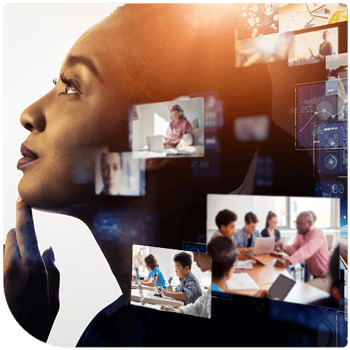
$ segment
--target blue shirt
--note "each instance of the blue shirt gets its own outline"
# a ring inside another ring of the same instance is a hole
[[[199,283],[198,280],[192,272],[190,271],[186,278],[184,278],[180,279],[180,285],[175,288],[176,292],[182,292],[186,295],[187,299],[188,300],[184,301],[185,305],[190,304],[188,303],[193,303],[202,295],[202,291]]]
[[[215,291],[218,292],[225,292],[220,288],[213,282],[211,282],[211,290],[215,292]]]
[[[267,229],[265,228],[260,232],[262,233],[260,233],[262,237],[270,237],[270,236]],[[275,242],[277,242],[280,238],[280,234],[279,230],[275,229],[274,232],[275,230],[274,234],[275,232]]]
[[[242,229],[235,233],[234,237],[234,241],[236,244],[238,248],[247,248],[248,246],[248,235],[245,230],[245,227],[242,228]],[[256,230],[252,233],[251,238],[252,238],[251,247],[254,247],[256,238],[260,237],[259,231],[257,230]]]
[[[148,275],[153,281],[153,277],[156,275],[157,275],[157,279],[156,284],[158,286],[166,287],[167,285],[167,283],[163,274],[160,270],[158,266],[157,266],[155,267],[154,267],[153,271],[149,271],[149,275]]]

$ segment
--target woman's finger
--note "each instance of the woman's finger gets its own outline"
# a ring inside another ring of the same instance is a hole
[[[59,309],[59,295],[60,275],[59,271],[54,263],[55,259],[54,253],[51,247],[45,250],[42,256],[48,276],[49,299],[50,301],[50,313],[54,321]]]
[[[39,253],[37,238],[35,233],[31,207],[20,198],[16,203],[16,237],[19,250],[21,258],[27,261],[41,261],[40,251]]]
[[[11,229],[8,233],[6,237],[6,242],[4,248],[4,255],[5,267],[7,262],[11,261],[14,259],[20,258],[20,254],[16,238],[16,233],[15,229]]]

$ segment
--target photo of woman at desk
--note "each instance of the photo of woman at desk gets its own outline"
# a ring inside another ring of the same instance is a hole
[[[169,101],[141,104],[137,104],[130,106],[130,115],[132,134],[132,149],[134,158],[161,158],[169,156],[190,157],[200,157],[204,156],[204,115],[209,107],[204,104],[204,100],[205,92],[201,92],[196,96],[191,97],[191,95],[178,98]]]
[[[192,145],[194,136],[192,127],[190,123],[187,119],[185,115],[183,110],[180,105],[176,104],[171,109],[171,121],[167,130],[166,136],[168,137],[168,144],[174,147],[176,146],[183,140],[187,147],[188,146]]]

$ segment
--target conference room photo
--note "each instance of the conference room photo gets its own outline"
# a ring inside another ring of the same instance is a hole
[[[211,270],[212,266],[211,257],[207,254],[200,251],[187,251],[148,246],[137,245],[133,245],[132,250],[132,265],[131,304],[137,306],[206,318],[211,318],[211,281],[212,277]]]
[[[334,308],[339,309],[339,303],[344,303],[342,292],[344,282],[341,277],[340,271],[341,257],[339,251],[339,244],[345,245],[341,235],[340,221],[340,200],[335,198],[290,197],[276,196],[240,195],[227,195],[209,194],[207,198],[207,232],[208,252],[213,245],[222,251],[212,260],[213,282],[217,295],[229,293],[289,302],[299,304]]]

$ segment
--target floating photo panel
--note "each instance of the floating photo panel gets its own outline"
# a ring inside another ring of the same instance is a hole
[[[287,59],[290,50],[293,42],[293,33],[285,33],[283,34],[270,34],[255,38],[237,41],[236,48],[236,67],[246,67],[258,63],[269,63]]]
[[[225,281],[218,279],[218,284],[222,292],[257,297],[262,297],[299,304],[339,308],[339,301],[332,299],[331,293],[332,276],[336,275],[339,270],[339,264],[333,264],[330,258],[340,243],[341,236],[340,217],[340,198],[334,198],[249,196],[245,195],[222,195],[210,194],[207,198],[207,227],[208,253],[211,253],[210,244],[220,245],[219,239],[228,243],[220,251],[228,255],[218,254],[216,257],[212,256],[213,272],[213,279],[218,275],[218,271],[223,265],[224,259],[231,261],[233,268],[225,276],[225,271],[220,271]],[[230,245],[231,252],[227,250]]]
[[[133,245],[132,251],[133,253],[132,262],[133,268],[132,273],[131,296],[131,304],[133,305],[151,308],[164,311],[173,312],[206,318],[211,318],[211,257],[200,249],[192,249],[192,251],[186,251],[139,245]]]
[[[144,196],[146,188],[145,179],[145,160],[141,159],[132,159],[132,152],[110,152],[106,153],[101,153],[96,156],[95,179],[95,194],[99,195],[116,196]]]
[[[285,4],[280,3],[279,6],[279,32],[282,33],[289,31],[294,31],[340,22],[347,21],[347,7],[345,3],[322,4],[318,3],[308,4],[303,3]]]
[[[288,64],[290,67],[317,63],[325,61],[326,56],[338,54],[338,28],[336,27],[304,33],[295,34],[293,44],[288,57]]]
[[[238,40],[258,37],[264,35],[278,33],[279,31],[279,4],[255,3],[249,3],[240,5],[240,10],[238,14],[244,22],[243,26],[238,29]]]
[[[142,158],[183,157],[199,157],[204,156],[204,115],[203,98],[188,98],[165,102],[135,105],[131,107],[132,118],[130,118],[132,125],[132,149],[134,158]]]

